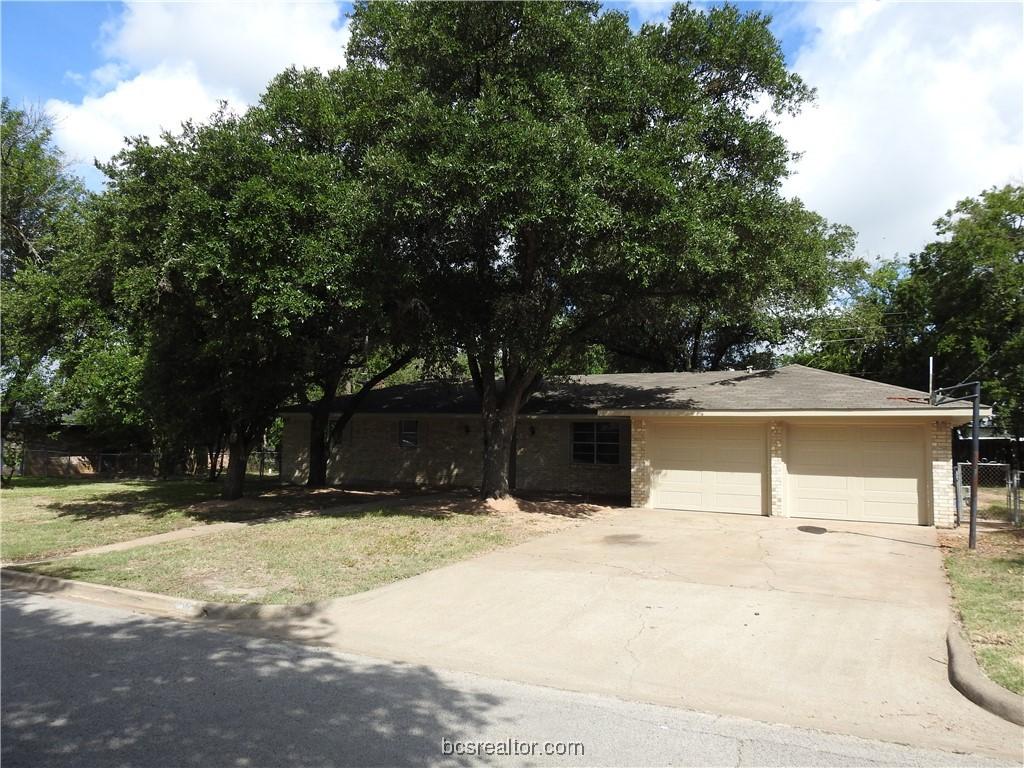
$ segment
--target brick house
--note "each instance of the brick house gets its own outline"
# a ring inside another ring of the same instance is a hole
[[[633,506],[764,515],[953,526],[954,500],[951,471],[951,428],[971,420],[970,409],[961,405],[929,406],[927,393],[796,365],[771,370],[581,376],[549,384],[531,397],[519,418],[511,474],[515,490],[578,493],[618,497]],[[482,469],[482,436],[477,395],[470,384],[419,382],[374,390],[347,426],[330,459],[327,476],[332,483],[360,486],[478,486]],[[301,407],[283,411],[282,476],[294,483],[305,482],[310,416]]]

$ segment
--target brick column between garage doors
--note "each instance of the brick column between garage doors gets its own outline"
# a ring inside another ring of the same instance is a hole
[[[645,507],[649,505],[650,501],[651,469],[647,448],[647,425],[644,419],[632,418],[630,428],[630,507]]]
[[[785,444],[785,424],[778,422],[771,422],[769,426],[769,449],[770,497],[770,516],[786,516],[785,503],[785,478],[786,468],[784,456]]]
[[[935,526],[941,528],[955,528],[955,493],[952,474],[952,447],[951,424],[946,421],[935,421],[932,425],[930,440],[930,473],[932,521]]]

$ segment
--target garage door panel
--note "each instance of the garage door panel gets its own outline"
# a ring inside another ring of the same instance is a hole
[[[834,426],[826,428],[792,424],[787,437],[787,468],[789,488],[787,502],[793,517],[911,523],[921,523],[921,502],[924,484],[923,432],[913,427],[859,426]]]
[[[762,505],[760,494],[718,493],[718,499],[723,511],[729,511],[760,515],[762,512]]]
[[[819,467],[823,469],[831,469],[838,466],[842,466],[845,460],[845,455],[843,449],[835,445],[822,441],[814,441],[806,443],[801,443],[794,446],[791,452],[791,460],[809,467]]]
[[[837,475],[804,475],[799,480],[799,486],[803,489],[810,491],[818,490],[821,491],[835,491],[844,492],[848,490],[850,483],[850,478],[845,475]]]
[[[805,497],[797,500],[795,509],[791,516],[804,518],[846,520],[850,519],[851,511],[850,504],[845,500],[833,498],[823,498]]]
[[[649,434],[652,474],[651,505],[660,508],[756,514],[763,514],[762,492],[764,467],[766,463],[764,427],[760,426],[662,424],[650,427]]]
[[[702,476],[702,470],[698,469],[685,470],[679,469],[671,470],[654,470],[659,482],[674,484],[699,484]]]
[[[669,509],[700,509],[703,501],[703,495],[699,492],[686,492],[669,489],[662,489],[659,495],[660,499],[658,506]]]
[[[910,520],[917,523],[917,503],[895,504],[890,501],[880,502],[873,502],[867,499],[864,504],[864,512],[863,519],[868,522],[906,523]]]
[[[918,486],[918,482],[916,478],[899,477],[876,477],[866,476],[863,480],[863,485],[865,492],[875,492],[889,494],[906,494],[916,497]]]

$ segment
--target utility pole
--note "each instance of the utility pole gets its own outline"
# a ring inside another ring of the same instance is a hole
[[[979,381],[962,383],[949,387],[934,389],[930,394],[931,405],[935,406],[949,402],[962,401],[972,401],[973,408],[972,429],[972,469],[971,474],[969,548],[972,550],[976,549],[978,493],[980,441],[979,425],[980,419],[980,406],[981,386]]]

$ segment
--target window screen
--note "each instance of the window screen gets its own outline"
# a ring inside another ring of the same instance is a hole
[[[572,458],[574,462],[594,464],[618,464],[620,459],[620,433],[618,425],[614,422],[577,422],[572,425]]]

